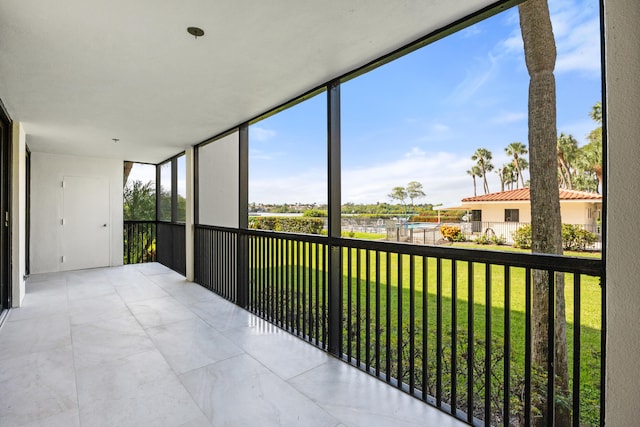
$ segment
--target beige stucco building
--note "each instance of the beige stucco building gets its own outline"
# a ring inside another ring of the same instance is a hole
[[[461,205],[462,208],[473,212],[473,221],[492,222],[516,222],[527,223],[531,222],[530,195],[529,188],[518,189],[464,198]],[[560,202],[562,223],[592,226],[597,224],[602,208],[602,195],[594,193],[572,190],[560,189]]]

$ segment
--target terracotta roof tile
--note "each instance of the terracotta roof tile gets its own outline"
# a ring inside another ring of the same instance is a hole
[[[461,202],[482,202],[505,201],[526,201],[530,200],[530,193],[529,188],[521,188],[523,189],[510,190],[508,191],[492,193],[478,196],[463,198]],[[602,195],[600,194],[574,190],[559,189],[560,200],[602,200]]]

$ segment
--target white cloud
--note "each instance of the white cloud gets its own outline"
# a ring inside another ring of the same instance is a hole
[[[513,111],[511,112],[503,112],[498,115],[491,120],[492,123],[497,124],[506,124],[521,121],[527,118],[527,112],[519,112]]]
[[[569,33],[557,38],[557,48],[558,54],[556,64],[556,70],[559,72],[580,71],[589,73],[595,75],[599,75],[601,70],[600,49],[600,25],[596,17],[591,20],[574,25]]]
[[[265,179],[250,179],[249,188],[249,202],[262,203],[327,203],[326,171],[318,170],[309,170],[298,174]]]
[[[442,123],[436,123],[432,125],[432,129],[436,132],[441,133],[449,132],[450,128],[449,126]]]
[[[481,26],[480,24],[476,24],[466,28],[458,33],[464,38],[471,38],[475,37],[484,33],[484,31]]]
[[[483,87],[496,73],[499,69],[497,58],[489,52],[486,57],[478,60],[476,68],[467,70],[465,79],[454,89],[452,94],[449,98],[449,100],[456,104],[463,104],[473,97],[477,91]]]
[[[427,152],[415,147],[409,151],[399,154],[398,158],[392,159],[388,162],[364,167],[342,170],[342,202],[364,203],[391,202],[387,195],[394,186],[404,186],[411,181],[420,181],[423,185],[426,197],[418,202],[435,203],[442,203],[446,206],[458,206],[462,198],[473,195],[473,180],[465,173],[473,164],[469,157],[464,157],[452,152]],[[315,169],[301,173],[270,179],[253,179],[250,183],[250,202],[263,203],[327,203],[326,170]],[[488,179],[490,190],[494,192],[500,190],[499,178],[495,172],[489,172]],[[493,163],[498,166],[511,160],[501,151],[495,151]],[[478,180],[478,191],[482,192],[482,180]]]
[[[258,142],[264,142],[274,138],[276,135],[276,130],[264,128],[254,125],[250,127],[250,140]]]
[[[522,54],[524,49],[523,44],[522,36],[519,27],[510,34],[508,38],[499,43],[497,50],[507,53],[513,53]]]
[[[472,165],[470,160],[449,152],[439,152],[435,153],[425,152],[415,147],[400,158],[387,163],[358,169],[342,171],[343,189],[342,198],[343,202],[365,203],[372,202],[389,202],[388,194],[393,187],[406,185],[410,181],[417,181],[423,184],[426,196],[423,202],[451,204],[458,204],[461,198],[473,192],[472,185],[470,178],[467,183],[466,170]]]
[[[270,152],[258,149],[250,149],[249,154],[249,161],[256,160],[272,160],[276,158],[282,157],[287,153],[279,151]]]
[[[557,55],[555,71],[559,73],[574,71],[590,73],[594,75],[599,75],[601,65],[600,56],[600,26],[597,7],[592,7],[586,2],[577,2],[573,0],[559,0],[550,3],[550,13],[554,35],[556,42]],[[518,19],[508,19],[507,22],[515,26],[508,38],[498,44],[495,51],[523,56],[523,43]],[[517,17],[517,13],[511,16]]]

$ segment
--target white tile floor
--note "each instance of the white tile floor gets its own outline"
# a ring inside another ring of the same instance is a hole
[[[137,265],[32,276],[28,281],[24,307],[12,310],[0,331],[0,426],[297,426],[457,426],[463,424],[336,359],[254,316],[159,264]]]

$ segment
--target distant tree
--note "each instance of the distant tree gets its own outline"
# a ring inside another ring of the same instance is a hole
[[[473,180],[474,196],[477,196],[477,192],[476,177],[480,177],[482,176],[482,172],[478,166],[477,165],[473,165],[466,173],[471,176]]]
[[[592,108],[592,109],[589,114],[591,118],[599,124],[601,125],[602,123],[602,106],[600,101],[599,101],[597,102],[596,102]]]
[[[478,148],[475,153],[471,156],[471,160],[476,161],[482,175],[484,187],[484,192],[485,194],[489,193],[489,189],[487,179],[487,172],[492,171],[494,167],[491,162],[492,158],[492,152],[485,148]]]
[[[521,167],[524,163],[520,161],[522,155],[527,154],[528,152],[526,145],[520,142],[511,142],[505,149],[506,154],[513,157],[513,163],[523,188],[524,186],[524,180]],[[517,188],[517,181],[516,186]]]
[[[558,174],[561,188],[573,189],[573,177],[575,174],[575,164],[579,154],[578,143],[576,139],[570,134],[566,135],[562,132],[557,140]]]
[[[517,181],[517,177],[513,163],[507,163],[502,165],[496,172],[500,180],[501,186],[501,191],[509,190],[513,189],[513,183]]]
[[[389,198],[393,200],[398,200],[405,208],[405,214],[406,212],[406,203],[405,201],[408,196],[406,189],[403,187],[398,186],[393,188],[391,193],[387,195]]]
[[[592,108],[589,116],[600,125],[587,136],[589,142],[582,148],[584,165],[586,170],[591,171],[595,174],[598,182],[598,188],[601,188],[603,179],[602,142],[602,110],[601,103],[597,102]]]
[[[147,220],[152,221],[156,219],[156,206],[155,187],[153,181],[143,183],[140,179],[127,184],[124,189],[123,210],[124,220]]]
[[[414,206],[414,200],[420,198],[425,197],[425,194],[423,190],[423,186],[420,182],[412,181],[408,183],[406,189],[407,197],[410,199],[412,207]]]

